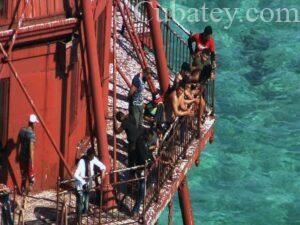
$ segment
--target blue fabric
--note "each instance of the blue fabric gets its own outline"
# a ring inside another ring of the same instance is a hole
[[[89,191],[87,190],[83,190],[85,191],[76,191],[76,207],[77,219],[80,220],[81,220],[82,213],[83,214],[84,214],[88,213],[89,205]]]
[[[139,189],[137,193],[136,203],[135,204],[133,209],[133,213],[138,213],[141,205],[142,204],[145,193],[145,181],[143,180],[142,179],[139,183]]]
[[[135,93],[133,95],[132,101],[133,105],[143,105],[144,101],[143,90],[144,92],[145,86],[145,85],[143,81],[142,80],[141,76],[138,74],[133,78],[132,83],[137,89]]]

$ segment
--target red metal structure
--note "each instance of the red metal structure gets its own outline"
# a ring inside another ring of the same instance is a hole
[[[104,1],[88,0],[0,0],[0,135],[1,147],[0,182],[19,187],[21,181],[19,165],[16,159],[16,146],[19,130],[27,124],[28,116],[34,112],[41,122],[36,129],[37,138],[34,164],[37,172],[35,192],[57,187],[57,196],[60,196],[60,187],[57,178],[70,179],[76,160],[89,143],[97,148],[99,157],[107,167],[107,175],[102,184],[101,206],[98,213],[98,224],[103,218],[101,210],[115,207],[119,195],[117,191],[118,187],[125,182],[118,180],[119,174],[125,170],[118,170],[117,141],[116,135],[113,131],[112,156],[110,153],[108,139],[110,115],[114,116],[118,107],[117,86],[117,75],[121,76],[127,86],[131,85],[131,78],[117,60],[117,30],[116,19],[118,14],[126,29],[126,38],[131,43],[134,55],[141,68],[151,67],[157,75],[147,81],[150,92],[157,92],[155,84],[159,83],[161,95],[166,93],[170,85],[172,75],[179,69],[179,64],[183,61],[190,61],[185,39],[175,32],[169,22],[161,23],[157,20],[160,10],[167,14],[158,4],[156,0],[146,1],[137,16],[132,7],[142,1],[136,0],[108,0]],[[145,170],[143,178],[126,182],[136,186],[142,179],[147,184],[148,177],[155,176],[158,180],[155,187],[150,186],[144,199],[143,221],[147,224],[154,224],[163,210],[168,205],[178,188],[184,224],[189,225],[194,224],[192,210],[186,176],[187,172],[198,159],[208,140],[213,139],[213,122],[209,125],[203,137],[198,139],[190,132],[184,133],[184,140],[179,147],[175,144],[181,125],[193,123],[194,118],[176,120],[160,148],[160,153],[173,153],[172,159],[173,167],[169,167],[161,155],[152,166],[134,169]],[[214,109],[214,82],[207,86],[207,104]],[[112,105],[109,104],[110,91],[109,82],[113,83],[112,94]],[[181,172],[175,176],[173,169],[181,163]],[[172,20],[176,27],[189,35],[176,21]],[[192,142],[198,147],[187,153]],[[183,155],[187,157],[187,161],[180,161]],[[141,22],[140,18],[148,18],[147,22]],[[118,214],[116,221],[122,221]],[[59,200],[56,208],[59,210]],[[166,189],[168,183],[171,187]]]

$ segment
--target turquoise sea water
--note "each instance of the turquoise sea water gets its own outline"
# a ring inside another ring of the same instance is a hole
[[[211,24],[214,29],[214,34],[217,45],[218,62],[217,89],[217,122],[215,143],[207,147],[201,158],[200,168],[193,168],[188,175],[190,190],[196,225],[300,225],[300,23],[265,23],[260,21],[253,23],[235,21],[230,29],[224,29],[224,25],[229,24],[225,17],[220,23],[190,23],[185,20],[181,23],[194,32],[202,30],[205,25]],[[238,18],[243,18],[243,14],[249,8],[298,8],[300,17],[300,0],[211,0],[206,2],[206,6],[211,9],[215,7],[242,8]],[[176,0],[176,6],[186,10],[190,7],[202,7],[204,0]],[[181,216],[177,196],[175,202],[175,225],[182,224]],[[167,212],[160,218],[160,224],[167,224]],[[170,6],[170,1],[159,1],[166,7]]]

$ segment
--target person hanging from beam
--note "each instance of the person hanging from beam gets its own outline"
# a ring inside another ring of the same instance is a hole
[[[212,27],[210,26],[205,27],[205,28],[203,33],[197,33],[193,35],[190,36],[188,40],[188,45],[190,52],[190,53],[193,58],[195,57],[197,53],[201,53],[204,49],[209,49],[211,53],[211,64],[214,70],[217,66],[216,61],[216,57],[215,42],[212,36],[213,32]],[[195,49],[193,49],[193,43],[196,43]]]
[[[130,90],[128,95],[129,105],[129,111],[130,115],[132,115],[136,122],[136,126],[138,127],[143,125],[144,105],[144,98],[145,82],[150,78],[148,77],[152,76],[152,72],[150,68],[144,68],[142,72],[134,76]]]
[[[22,179],[21,188],[21,193],[24,194],[28,191],[26,186],[27,182],[28,179],[29,183],[29,191],[31,191],[32,190],[35,183],[34,160],[34,156],[36,140],[35,127],[38,122],[39,124],[39,122],[36,115],[35,114],[31,114],[29,118],[28,125],[27,127],[21,128],[21,129],[19,133],[17,144],[17,155],[16,153],[17,160],[20,164],[21,174]]]
[[[106,169],[105,165],[96,158],[96,154],[94,149],[90,147],[87,151],[86,155],[83,156],[78,162],[76,170],[74,174],[74,177],[76,181],[76,210],[78,223],[81,224],[80,222],[81,220],[82,214],[86,214],[88,213],[89,205],[89,197],[90,191],[92,187],[92,180],[95,173],[95,166],[99,168],[101,171],[101,177],[103,181],[105,174]]]

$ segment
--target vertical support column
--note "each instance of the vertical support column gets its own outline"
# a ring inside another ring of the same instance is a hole
[[[111,31],[112,25],[112,0],[108,0],[106,1],[105,14],[105,28],[104,26],[105,31],[103,36],[104,40],[104,47],[103,52],[104,50],[103,67],[103,74],[101,81],[102,85],[102,89],[103,101],[105,112],[107,112],[109,86],[110,70],[109,71],[111,56],[111,37],[112,29]]]
[[[156,60],[156,62],[158,73],[159,78],[160,86],[162,93],[166,92],[169,86],[170,79],[169,76],[169,72],[167,64],[167,60],[164,46],[162,32],[160,26],[158,9],[157,2],[156,0],[149,0],[147,7],[148,18],[150,25],[151,34],[152,38],[154,51]]]
[[[99,61],[98,63],[97,46],[93,17],[92,10],[92,5],[91,0],[82,0],[83,6],[83,21],[87,51],[87,59],[89,71],[90,82],[92,94],[93,112],[94,110],[95,123],[97,142],[98,153],[102,161],[105,165],[108,173],[110,171],[110,161],[109,157],[108,146],[105,117],[103,103],[102,90],[100,78]],[[103,182],[103,187],[107,187],[104,191],[108,193],[108,195],[105,195],[106,199],[106,207],[111,207],[115,203],[112,201],[108,201],[112,196],[111,188],[108,175]]]
[[[195,224],[194,221],[192,207],[190,199],[190,195],[188,186],[187,179],[185,178],[180,185],[178,191],[179,198],[181,211],[182,213],[183,224],[186,225],[193,225]]]

